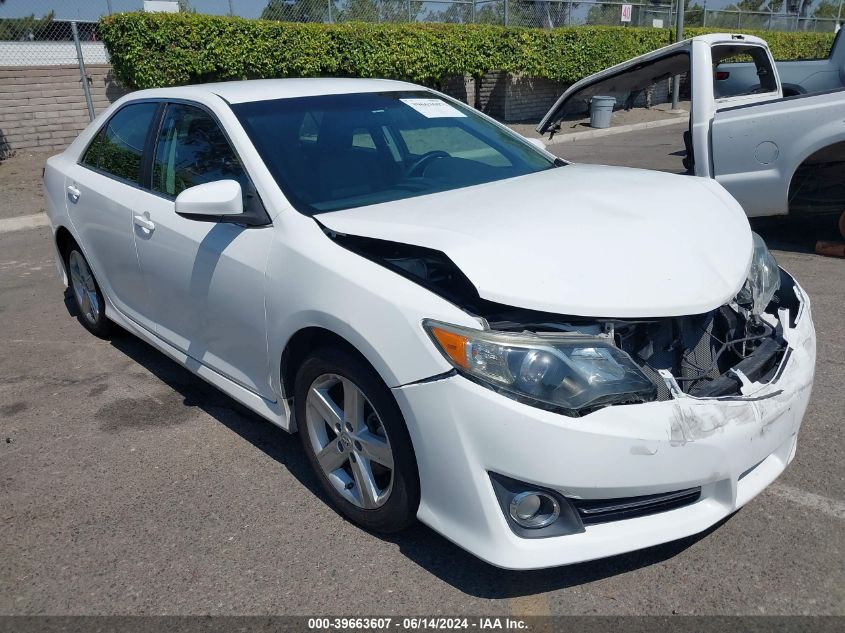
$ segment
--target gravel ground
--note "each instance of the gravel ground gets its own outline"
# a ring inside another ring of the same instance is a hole
[[[41,180],[44,163],[51,153],[36,153],[25,151],[20,151],[12,158],[0,162],[0,220],[7,218],[45,212],[41,191]]]

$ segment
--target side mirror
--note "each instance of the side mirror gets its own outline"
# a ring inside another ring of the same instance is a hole
[[[222,221],[241,221],[237,216],[243,215],[243,203],[241,186],[236,180],[221,180],[193,186],[181,192],[175,200],[175,210],[177,214],[190,219],[213,222]]]
[[[529,143],[542,150],[546,150],[546,145],[542,139],[536,138],[522,137]]]

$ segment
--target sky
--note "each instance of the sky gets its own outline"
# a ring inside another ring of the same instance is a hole
[[[0,18],[27,16],[33,14],[40,16],[53,10],[57,19],[95,20],[107,12],[110,3],[114,12],[139,10],[143,4],[143,0],[6,0],[0,7]],[[229,10],[229,0],[190,0],[190,6],[200,13],[227,14]],[[236,14],[245,17],[258,17],[268,0],[231,0]],[[737,0],[706,0],[707,9],[718,9],[734,2]],[[703,4],[702,0],[696,0],[699,4]],[[668,4],[671,0],[663,0]]]

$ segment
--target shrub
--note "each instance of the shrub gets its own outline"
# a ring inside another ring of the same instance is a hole
[[[99,28],[118,78],[128,87],[143,88],[236,79],[308,76],[388,77],[437,86],[447,76],[466,74],[476,76],[495,70],[521,73],[569,83],[607,67],[671,43],[673,31],[665,29],[588,26],[553,29],[509,28],[488,25],[343,23],[339,24],[292,23],[192,14],[123,13],[103,18]],[[826,56],[833,34],[763,32],[777,59],[794,59]],[[686,30],[688,37],[710,31],[695,28]]]

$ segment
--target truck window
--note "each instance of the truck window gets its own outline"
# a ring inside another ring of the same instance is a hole
[[[777,83],[769,56],[763,47],[739,44],[721,44],[712,47],[714,96],[718,99],[755,94],[777,92]]]

